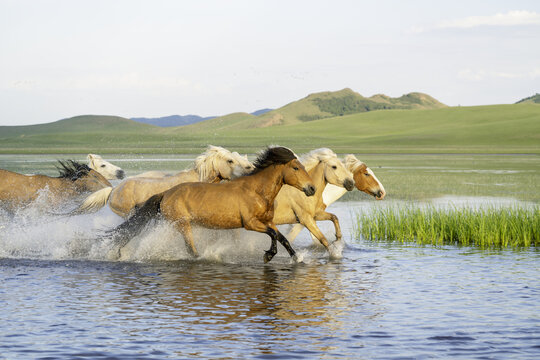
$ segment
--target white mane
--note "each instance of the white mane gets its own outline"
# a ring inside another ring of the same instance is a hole
[[[307,172],[312,169],[320,162],[323,161],[327,161],[333,158],[337,158],[337,155],[331,150],[327,148],[320,148],[311,151],[305,154],[300,157],[300,161],[304,166]]]
[[[225,161],[233,156],[230,151],[222,147],[217,146],[209,145],[206,151],[195,159],[195,168],[199,174],[199,178],[201,182],[209,181],[213,179],[219,175],[216,170],[220,161]]]
[[[353,172],[359,167],[366,164],[359,160],[354,156],[355,155],[349,154],[345,156],[344,161],[346,167],[349,171]]]

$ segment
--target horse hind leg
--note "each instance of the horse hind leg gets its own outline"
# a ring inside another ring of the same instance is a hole
[[[268,261],[270,261],[277,252],[276,240],[280,242],[282,246],[284,246],[287,251],[293,260],[298,261],[295,250],[292,247],[289,242],[276,228],[268,227],[266,232],[272,239],[272,246],[270,250],[265,254],[265,263],[266,261],[267,255],[271,255]]]
[[[186,247],[190,253],[193,257],[198,257],[199,255],[197,250],[194,244],[194,241],[192,232],[192,228],[190,223],[186,221],[179,221],[174,224],[177,229],[182,235],[186,244]]]

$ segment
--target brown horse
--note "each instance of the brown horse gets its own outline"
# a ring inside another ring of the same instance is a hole
[[[256,169],[250,174],[227,182],[217,183],[186,183],[180,184],[162,193],[153,196],[125,222],[113,230],[113,240],[121,249],[136,232],[140,231],[147,222],[160,212],[164,218],[172,222],[183,236],[188,248],[194,256],[198,255],[192,236],[192,224],[215,229],[229,229],[240,228],[268,234],[272,240],[271,248],[265,253],[264,262],[270,261],[277,252],[277,240],[283,245],[293,259],[297,261],[296,254],[285,237],[277,229],[273,221],[274,211],[274,201],[283,184],[288,184],[302,191],[308,196],[312,196],[316,191],[307,172],[291,150],[283,147],[269,147],[259,155],[254,164]]]
[[[66,161],[59,161],[57,168],[60,173],[58,177],[51,177],[44,175],[25,175],[5,170],[0,169],[0,204],[11,210],[21,206],[27,205],[33,201],[42,193],[46,192],[47,200],[54,205],[67,200],[85,192],[95,191],[112,185],[99,173],[85,165],[72,160]]]
[[[196,158],[192,169],[185,170],[171,176],[163,176],[149,173],[150,177],[132,177],[123,181],[115,187],[106,188],[89,195],[74,213],[75,214],[94,212],[100,209],[108,203],[111,210],[120,216],[127,217],[136,206],[140,206],[153,195],[160,193],[181,183],[190,182],[218,182],[222,180],[229,180],[253,171],[253,165],[246,159],[235,152],[233,153],[222,147],[209,145],[205,152]]]

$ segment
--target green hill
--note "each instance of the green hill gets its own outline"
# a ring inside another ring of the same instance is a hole
[[[237,113],[205,121],[177,130],[194,132],[234,128],[241,130],[247,128],[262,128],[280,125],[290,125],[322,119],[377,110],[402,109],[431,109],[447,107],[428,95],[420,93],[410,93],[397,98],[392,98],[385,95],[377,95],[367,98],[347,88],[340,91],[315,93],[304,98],[258,116],[245,113]]]
[[[540,104],[540,94],[536,94],[530,97],[526,98],[525,98],[521,100],[516,103],[517,104],[527,103]]]

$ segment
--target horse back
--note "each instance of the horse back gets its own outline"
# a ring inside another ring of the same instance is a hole
[[[0,169],[0,200],[23,203],[34,200],[37,197],[39,190],[48,187],[49,191],[55,192],[60,190],[61,179],[53,178],[43,175],[25,175],[6,170]]]

